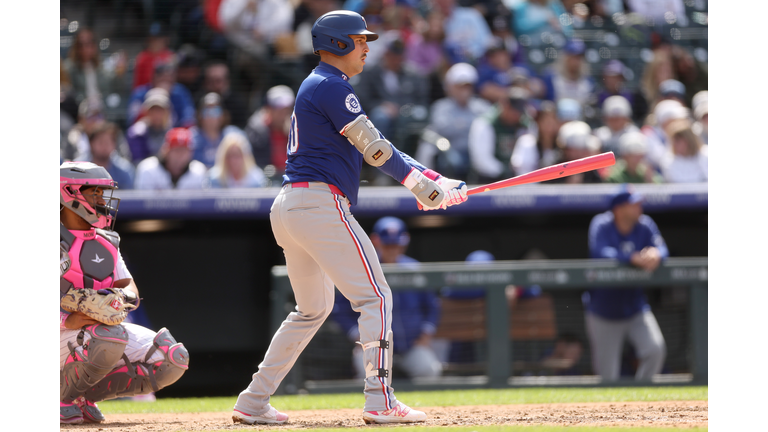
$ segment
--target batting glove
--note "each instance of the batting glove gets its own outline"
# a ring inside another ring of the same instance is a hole
[[[460,204],[468,200],[466,183],[463,181],[451,179],[445,177],[441,177],[437,180],[437,184],[445,191],[446,195],[440,207],[442,209],[446,209],[447,207]]]

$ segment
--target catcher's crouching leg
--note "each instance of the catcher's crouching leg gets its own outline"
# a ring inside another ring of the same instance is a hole
[[[147,353],[143,362],[140,361],[126,364],[113,370],[103,379],[85,392],[85,397],[90,400],[95,401],[107,400],[119,397],[127,397],[157,391],[177,381],[188,369],[189,361],[189,354],[183,344],[177,343],[168,330],[163,327],[154,338],[153,346]],[[154,363],[148,363],[150,359],[158,349],[163,353],[164,359]]]
[[[69,341],[70,354],[60,372],[60,400],[69,403],[83,394],[106,376],[123,356],[128,340],[128,335],[124,327],[120,325],[111,325],[99,324],[85,327],[77,337],[78,344],[83,346],[82,351],[76,351],[76,347]],[[88,333],[91,337],[87,344],[83,345],[84,333]]]

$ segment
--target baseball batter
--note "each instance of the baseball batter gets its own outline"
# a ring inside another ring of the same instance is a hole
[[[189,354],[182,344],[176,342],[166,328],[156,332],[134,324],[122,323],[128,312],[139,306],[139,291],[122,258],[119,248],[119,236],[112,230],[119,200],[111,196],[117,185],[105,169],[90,162],[66,162],[60,166],[60,300],[62,309],[60,313],[60,423],[76,424],[86,422],[102,423],[105,419],[95,402],[119,397],[146,394],[163,388],[177,381],[188,368]]]
[[[379,168],[409,189],[416,197],[419,207],[425,210],[444,208],[467,201],[466,186],[463,181],[448,179],[426,168],[394,147],[367,118],[348,80],[363,71],[368,50],[367,41],[377,40],[378,35],[369,31],[361,15],[349,11],[332,11],[318,18],[312,27],[313,47],[322,60],[304,81],[298,92],[291,121],[286,169],[283,185],[271,208],[270,221],[277,243],[283,248],[289,277],[297,304],[274,336],[263,361],[249,386],[240,393],[233,412],[233,422],[282,424],[289,418],[269,404],[269,399],[334,307],[334,284],[360,315],[358,323],[365,370],[365,403],[363,419],[366,423],[400,423],[425,421],[425,413],[411,409],[396,398],[391,385],[393,343],[391,327],[392,296],[371,242],[349,210],[357,201],[360,171],[364,162]]]

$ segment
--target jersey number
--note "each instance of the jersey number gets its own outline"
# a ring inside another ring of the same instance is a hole
[[[287,149],[288,155],[294,154],[298,149],[299,145],[298,138],[298,131],[296,117],[294,112],[291,117],[291,124],[289,133]]]

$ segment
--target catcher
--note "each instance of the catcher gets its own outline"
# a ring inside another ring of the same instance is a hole
[[[117,185],[104,168],[88,162],[65,162],[60,167],[60,372],[60,423],[77,424],[85,421],[98,423],[106,420],[95,403],[103,400],[149,393],[163,388],[177,381],[188,368],[189,355],[182,343],[177,343],[165,327],[158,332],[133,324],[122,322],[130,311],[138,308],[140,300],[137,287],[125,265],[119,250],[119,236],[113,230],[119,200],[111,196]]]

